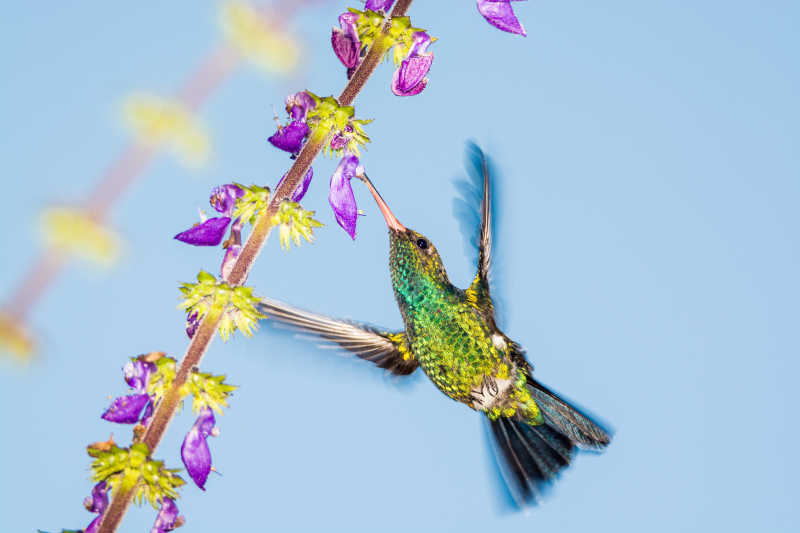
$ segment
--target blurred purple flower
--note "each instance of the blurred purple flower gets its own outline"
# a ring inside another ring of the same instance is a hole
[[[175,235],[175,239],[188,244],[196,246],[215,246],[221,243],[231,219],[230,217],[224,217],[214,217],[194,226],[187,230]]]
[[[109,503],[108,494],[108,489],[105,481],[101,481],[94,486],[92,490],[91,496],[84,499],[84,505],[87,510],[94,513],[98,513],[98,517],[95,518],[84,531],[86,533],[94,533],[98,530],[103,514]]]
[[[340,162],[331,178],[329,196],[329,201],[338,224],[355,240],[356,226],[358,214],[357,206],[351,186],[350,180],[358,174],[363,172],[363,168],[359,164],[359,159],[354,155],[346,153]]]
[[[309,129],[305,122],[300,120],[294,120],[287,126],[279,126],[277,132],[267,139],[274,146],[279,149],[293,154],[297,154],[303,146],[305,139],[309,132]]]
[[[394,94],[400,96],[410,96],[418,94],[426,87],[428,80],[425,76],[430,69],[433,59],[433,53],[426,51],[432,40],[425,31],[415,32],[412,38],[413,42],[408,55],[402,62],[400,66],[394,73],[391,87]]]
[[[204,486],[211,469],[211,455],[206,438],[210,435],[216,437],[215,419],[212,411],[209,407],[205,407],[200,410],[199,415],[195,423],[186,435],[181,448],[181,456],[188,473],[199,488],[205,490]]]
[[[236,200],[244,195],[244,191],[239,187],[233,184],[227,184],[218,186],[213,189],[209,200],[211,206],[218,212],[226,216],[231,216],[236,204]]]
[[[389,10],[394,2],[394,0],[367,0],[365,6],[365,10],[382,11],[387,14]]]
[[[510,3],[512,1],[523,1],[521,0],[477,0],[477,7],[480,14],[493,26],[503,31],[524,36],[526,35],[524,28],[517,18]]]
[[[124,396],[114,399],[111,405],[101,416],[102,419],[112,422],[127,424],[133,424],[138,422],[142,411],[149,401],[149,394],[137,394]]]
[[[150,421],[154,411],[154,405],[152,399],[147,405],[142,416],[140,420],[140,424],[147,426]]]
[[[331,41],[334,52],[343,65],[349,69],[355,69],[359,61],[362,44],[359,38],[356,26],[358,15],[347,11],[339,16],[339,20],[340,28],[333,28],[331,37]]]
[[[151,533],[167,533],[184,524],[184,518],[178,516],[179,511],[177,506],[171,498],[166,497],[162,499],[160,510],[157,516],[154,524]]]

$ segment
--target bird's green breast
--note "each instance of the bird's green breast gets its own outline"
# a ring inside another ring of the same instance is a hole
[[[455,400],[469,403],[470,391],[479,386],[485,376],[497,374],[504,358],[491,341],[491,333],[481,314],[467,301],[462,292],[453,287],[443,287],[436,283],[420,279],[408,280],[399,279],[395,285],[395,293],[405,322],[407,338],[414,354],[425,372],[438,388]]]

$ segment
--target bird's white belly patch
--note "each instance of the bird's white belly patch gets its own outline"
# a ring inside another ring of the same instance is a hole
[[[508,392],[514,381],[510,379],[498,379],[490,376],[486,376],[479,387],[473,388],[470,394],[472,400],[472,407],[477,410],[487,410],[500,404],[505,402],[508,397]]]

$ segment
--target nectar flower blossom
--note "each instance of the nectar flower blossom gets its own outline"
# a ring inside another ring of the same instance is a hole
[[[362,43],[358,35],[356,23],[358,15],[351,12],[345,12],[338,17],[340,28],[333,28],[331,38],[332,47],[337,57],[348,70],[348,79],[360,62],[360,55]]]
[[[418,94],[425,88],[429,79],[425,77],[431,67],[433,59],[433,53],[427,51],[427,47],[431,44],[432,40],[426,32],[420,31],[413,34],[412,43],[407,57],[403,60],[393,76],[391,87],[393,94],[400,96],[410,96]]]
[[[98,515],[83,532],[87,533],[94,533],[98,530],[103,514],[109,503],[108,494],[108,488],[105,481],[101,481],[94,486],[92,490],[91,496],[84,499],[84,505],[87,510],[94,513],[98,513]]]
[[[115,398],[108,409],[101,415],[102,419],[115,423],[134,424],[140,421],[144,409],[144,416],[146,420],[152,413],[152,403],[146,389],[151,375],[156,372],[156,364],[138,359],[125,365],[123,371],[125,382],[137,393]]]
[[[330,181],[329,201],[338,224],[355,240],[358,211],[350,181],[354,177],[363,174],[364,170],[356,156],[347,152],[342,158]]]
[[[296,155],[300,152],[310,131],[309,127],[306,123],[306,116],[309,110],[316,106],[316,102],[306,93],[302,91],[286,97],[286,110],[292,121],[287,125],[278,124],[278,130],[267,139],[272,145],[279,149],[290,153]]]
[[[493,26],[503,31],[524,36],[526,32],[516,16],[510,2],[523,0],[477,0],[477,8],[480,14]]]
[[[236,185],[226,184],[213,189],[209,201],[213,208],[224,216],[210,218],[176,235],[175,239],[194,246],[215,246],[221,243],[231,221],[231,216],[237,199],[243,195],[244,191]]]
[[[215,427],[215,418],[210,407],[203,407],[195,423],[186,435],[181,448],[181,456],[188,473],[197,486],[203,490],[211,469],[211,455],[207,440],[207,436],[218,436],[218,431]]]
[[[178,508],[173,499],[166,497],[161,500],[161,506],[152,529],[151,528],[151,533],[166,533],[182,526],[185,521],[183,517],[178,515],[179,511]]]

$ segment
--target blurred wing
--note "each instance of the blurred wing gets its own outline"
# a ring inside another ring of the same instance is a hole
[[[457,183],[463,198],[456,199],[455,210],[470,237],[471,244],[477,249],[477,258],[478,268],[475,278],[467,291],[468,298],[473,299],[479,306],[491,309],[492,305],[490,294],[490,274],[494,234],[493,223],[494,213],[491,186],[490,162],[480,148],[473,143],[468,143],[467,150],[469,181],[463,180]]]
[[[294,308],[282,302],[264,297],[258,307],[267,317],[301,332],[311,334],[323,340],[337,345],[353,353],[360,358],[370,361],[396,375],[409,375],[419,366],[410,349],[404,332],[384,332],[367,325],[338,320]]]

